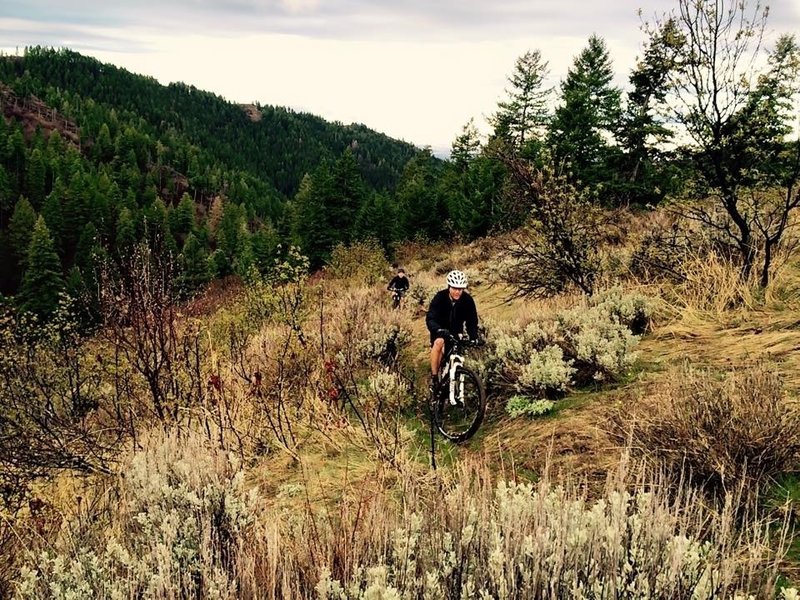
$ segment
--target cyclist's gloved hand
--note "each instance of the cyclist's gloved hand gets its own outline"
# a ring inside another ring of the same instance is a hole
[[[446,340],[447,341],[451,341],[454,339],[449,330],[447,329],[441,328],[436,331],[436,337],[440,337]]]

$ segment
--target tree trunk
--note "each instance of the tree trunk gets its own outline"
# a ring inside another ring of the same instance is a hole
[[[761,288],[764,289],[769,285],[769,270],[771,265],[772,255],[772,245],[771,240],[767,239],[764,246],[764,258],[759,283]]]

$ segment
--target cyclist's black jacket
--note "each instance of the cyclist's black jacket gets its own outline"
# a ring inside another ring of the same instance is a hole
[[[387,288],[389,290],[396,289],[402,291],[407,291],[409,287],[409,282],[408,277],[403,277],[395,276],[390,282]]]
[[[472,297],[464,290],[458,301],[454,302],[450,299],[448,288],[438,292],[431,301],[426,317],[426,325],[430,332],[431,344],[437,337],[437,329],[448,329],[453,336],[463,332],[465,324],[470,339],[474,340],[478,338],[478,317],[475,303]]]

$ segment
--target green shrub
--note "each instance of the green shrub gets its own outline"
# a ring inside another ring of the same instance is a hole
[[[555,405],[554,401],[543,399],[535,399],[521,395],[514,395],[506,402],[506,411],[511,417],[526,416],[537,416],[546,414],[552,411]]]
[[[574,361],[576,381],[577,385],[584,385],[593,381],[604,381],[613,380],[628,369],[636,360],[635,348],[639,340],[629,329],[603,310],[594,307],[589,309],[573,309],[560,313],[557,318],[565,350],[564,354]]]
[[[613,381],[630,368],[636,359],[637,336],[631,330],[644,331],[649,324],[650,312],[648,299],[639,295],[626,295],[616,288],[589,300],[586,306],[562,311],[553,319],[532,322],[521,332],[490,327],[488,356],[477,362],[482,372],[500,388],[535,398],[553,398],[565,392],[572,386],[580,386],[599,381]]]
[[[245,491],[243,470],[236,458],[221,451],[206,448],[201,438],[172,436],[157,440],[148,450],[134,455],[119,482],[118,499],[113,506],[115,523],[98,538],[76,548],[70,543],[60,546],[52,546],[40,554],[36,562],[22,570],[16,596],[19,600],[83,598],[232,598],[237,596],[235,576],[236,557],[254,517],[256,490]]]
[[[546,347],[540,351],[535,350],[531,353],[527,363],[522,366],[516,386],[517,390],[521,392],[530,391],[541,397],[552,391],[561,392],[566,390],[575,371],[570,360],[565,360],[563,351],[560,347],[551,345]]]

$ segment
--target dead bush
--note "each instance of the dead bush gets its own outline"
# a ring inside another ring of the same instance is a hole
[[[779,376],[761,363],[720,376],[712,372],[685,369],[647,398],[616,416],[620,438],[629,437],[632,446],[662,463],[673,474],[687,474],[692,480],[712,493],[733,491],[741,487],[755,492],[759,485],[794,467],[800,452],[800,413],[796,404],[787,398]]]

